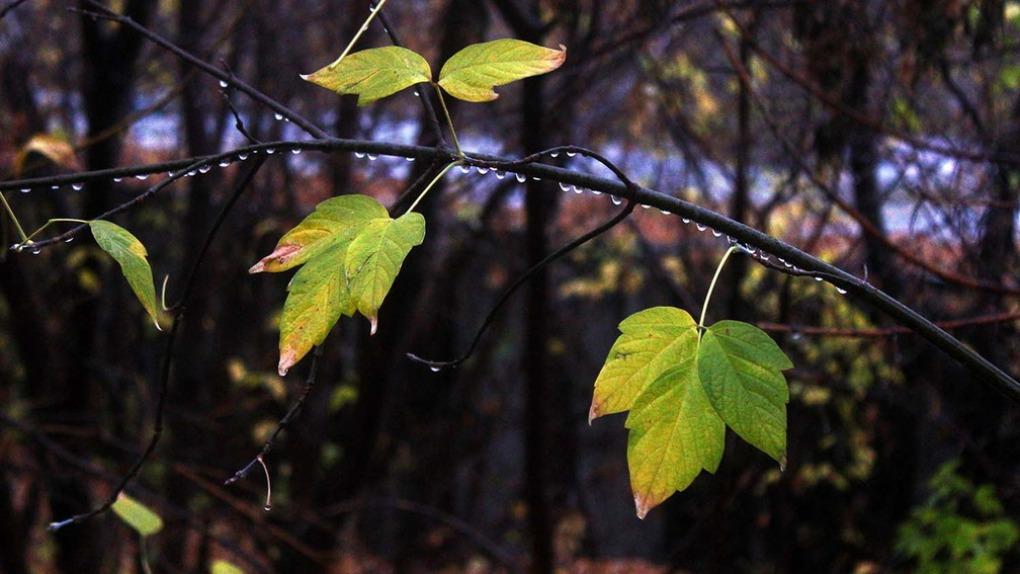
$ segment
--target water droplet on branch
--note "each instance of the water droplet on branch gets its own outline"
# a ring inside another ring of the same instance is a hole
[[[229,84],[225,81],[224,80],[220,80],[219,82],[219,86],[224,89],[228,87]]]

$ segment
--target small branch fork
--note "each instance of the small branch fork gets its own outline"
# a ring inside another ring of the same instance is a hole
[[[300,412],[304,403],[316,385],[319,362],[323,352],[323,346],[317,346],[314,350],[309,373],[304,385],[302,392],[289,408],[285,415],[278,423],[275,429],[266,441],[257,455],[249,462],[224,481],[223,485],[230,485],[246,477],[259,464],[265,473],[267,492],[265,507],[267,511],[271,509],[271,484],[268,470],[265,463],[265,458],[271,451],[277,439],[282,432]]]

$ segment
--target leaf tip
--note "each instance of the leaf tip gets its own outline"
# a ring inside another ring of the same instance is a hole
[[[292,350],[287,350],[281,354],[278,366],[278,374],[282,377],[286,376],[289,370],[298,360],[297,354]]]
[[[598,403],[594,398],[590,407],[588,418],[588,423],[590,427],[594,420],[600,416],[601,416],[600,407],[599,403]]]
[[[256,274],[265,271],[265,262],[261,260],[248,269],[248,274]]]
[[[651,509],[652,507],[647,498],[642,495],[638,494],[634,496],[634,500],[636,509],[636,515],[638,519],[643,520]]]
[[[378,325],[378,316],[373,316],[369,317],[370,323],[370,335],[375,335],[377,331]]]

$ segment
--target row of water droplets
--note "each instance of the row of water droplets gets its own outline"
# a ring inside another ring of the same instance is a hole
[[[743,253],[766,264],[771,263],[773,259],[787,269],[795,273],[806,273],[802,269],[782,258],[773,255],[747,244],[740,244],[739,240],[706,225],[693,221],[689,218],[684,217],[680,219],[684,225],[694,224],[698,232],[710,232],[713,237],[723,239],[728,246],[737,245]],[[541,177],[529,176],[520,173],[483,166],[461,165],[457,167],[461,173],[467,174],[473,172],[483,176],[491,173],[497,180],[503,180],[509,177],[515,178],[519,183],[525,183],[530,179],[536,181],[541,181]],[[600,197],[603,192],[566,183],[557,182],[562,191],[582,195],[587,192]],[[366,158],[372,161],[378,159],[378,155],[359,152],[354,155],[359,158]],[[621,197],[609,194],[611,201],[614,205],[622,205],[625,200]],[[580,154],[570,151],[562,152],[568,158],[575,157]],[[561,152],[550,152],[546,155],[552,158],[558,158]],[[833,286],[839,294],[847,294],[846,290],[837,286]],[[672,212],[665,210],[660,210],[661,214],[673,216]],[[641,204],[643,209],[652,209],[651,205]],[[825,280],[820,277],[813,277],[818,283]],[[406,161],[414,161],[414,157],[406,157]],[[432,371],[440,371],[438,367],[431,367]]]
[[[252,151],[239,153],[231,158],[222,159],[214,165],[210,163],[184,173],[184,177],[191,177],[202,174],[207,174],[216,167],[225,168],[235,163],[244,161],[259,153],[259,150],[250,150]],[[127,179],[133,179],[143,181],[150,179],[156,173],[147,173],[131,176],[121,176],[110,178],[113,183],[120,183]],[[85,188],[86,182],[73,182],[68,185],[73,191],[81,191]],[[23,187],[18,191],[27,194],[41,187]],[[264,148],[264,154],[271,155],[277,153],[276,148]],[[290,153],[296,156],[303,151],[299,148],[291,148]],[[43,186],[55,191],[60,190],[62,185]],[[179,176],[180,172],[168,171],[167,177]]]

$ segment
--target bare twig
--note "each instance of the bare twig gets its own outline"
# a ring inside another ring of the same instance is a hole
[[[174,306],[175,311],[173,325],[168,335],[160,372],[159,391],[154,417],[153,428],[149,441],[144,450],[101,505],[87,512],[53,522],[49,526],[49,531],[56,531],[69,525],[80,523],[106,511],[116,502],[118,497],[139,473],[156,448],[162,435],[165,409],[175,345],[180,326],[183,322],[187,303],[193,290],[200,267],[216,235],[225,219],[264,163],[261,159],[254,164],[238,183],[230,199],[226,202],[208,234],[202,248],[189,273],[180,302]]]

